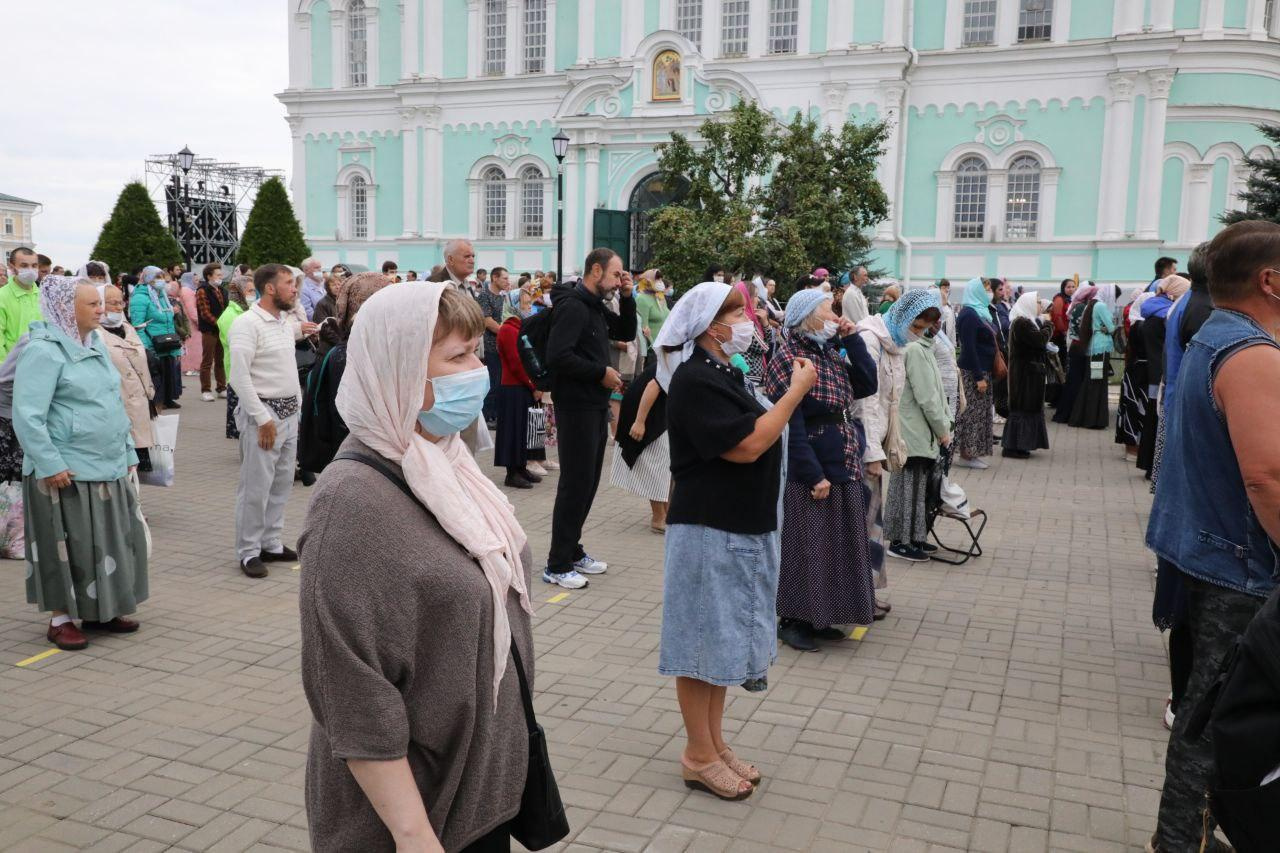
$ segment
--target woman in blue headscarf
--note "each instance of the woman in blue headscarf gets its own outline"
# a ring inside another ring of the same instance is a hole
[[[156,266],[147,266],[141,273],[139,286],[134,289],[129,302],[129,320],[150,355],[155,357],[157,365],[153,370],[153,382],[156,389],[155,405],[159,408],[180,409],[177,400],[182,393],[180,360],[183,353],[181,341],[177,334],[175,315],[181,308],[176,308],[167,296],[164,270]]]
[[[890,540],[889,554],[908,561],[923,562],[936,547],[926,543],[928,524],[926,498],[930,477],[939,454],[939,447],[951,445],[952,420],[940,372],[934,354],[934,326],[942,316],[939,293],[932,288],[910,291],[895,303],[888,313],[886,323],[895,342],[902,349],[905,378],[899,406],[899,433],[907,457],[902,469],[891,474],[884,512],[884,537]]]
[[[992,385],[997,346],[996,332],[991,323],[988,309],[992,298],[989,281],[975,277],[966,283],[956,321],[956,328],[960,353],[958,361],[967,405],[956,422],[955,435],[960,454],[953,465],[984,470],[990,466],[980,458],[993,453],[993,400]]]

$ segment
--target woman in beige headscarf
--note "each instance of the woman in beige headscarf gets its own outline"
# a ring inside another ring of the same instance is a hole
[[[529,548],[510,502],[479,468],[457,432],[478,417],[488,385],[488,371],[474,353],[484,329],[481,311],[472,297],[450,285],[416,283],[389,286],[372,295],[360,310],[347,343],[347,363],[336,404],[351,434],[316,486],[301,544],[302,674],[314,718],[306,782],[311,843],[317,852],[388,849],[466,850],[503,843],[520,805],[530,747],[517,670],[531,680],[533,655],[528,588]]]

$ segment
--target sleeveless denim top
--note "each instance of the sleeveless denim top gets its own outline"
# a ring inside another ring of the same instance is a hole
[[[1146,538],[1147,546],[1191,576],[1212,584],[1265,598],[1280,580],[1278,553],[1253,512],[1225,421],[1212,392],[1217,371],[1227,358],[1245,348],[1258,345],[1280,346],[1253,319],[1232,310],[1215,309],[1189,344],[1181,363],[1174,403],[1166,412],[1166,441]]]

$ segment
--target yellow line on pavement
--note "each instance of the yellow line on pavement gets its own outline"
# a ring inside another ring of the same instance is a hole
[[[569,593],[563,592],[554,596],[547,600],[547,603],[557,603],[569,597]]]
[[[868,628],[864,626],[859,626],[854,628],[849,638],[856,641],[861,641],[868,631]]]
[[[301,564],[297,564],[292,567],[292,571],[300,571],[302,567]]]
[[[36,655],[15,663],[16,667],[25,667],[48,658],[61,652],[61,649],[53,648],[45,651]]]

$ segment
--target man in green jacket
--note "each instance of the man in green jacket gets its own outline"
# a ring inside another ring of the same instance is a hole
[[[39,274],[37,254],[29,248],[19,247],[10,253],[9,263],[10,275],[6,284],[0,287],[0,362],[6,357],[19,339],[28,332],[31,323],[44,320],[39,305],[39,292],[36,286]]]

